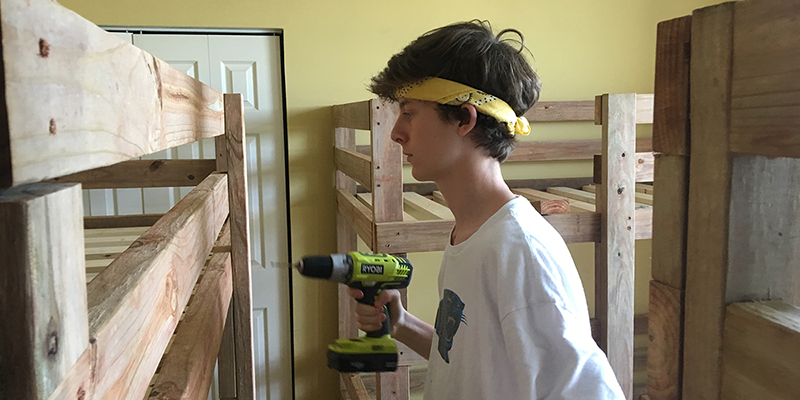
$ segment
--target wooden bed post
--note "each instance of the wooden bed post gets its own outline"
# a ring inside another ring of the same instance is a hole
[[[79,184],[55,184],[37,183],[0,190],[0,252],[2,259],[0,270],[0,386],[0,399],[47,399],[62,381],[89,344],[81,191]]]
[[[246,196],[247,181],[244,140],[245,136],[243,103],[241,94],[224,94],[226,153],[228,168],[228,186],[232,251],[231,258],[233,281],[233,322],[236,379],[237,385],[236,395],[238,400],[250,400],[255,398],[255,375],[253,367],[253,345],[250,261],[248,200]]]
[[[634,217],[635,179],[634,174],[636,115],[636,94],[607,94],[602,96],[602,151],[601,182],[598,186],[596,196],[596,209],[601,215],[601,239],[595,246],[595,316],[599,322],[599,344],[606,354],[627,399],[631,400],[633,395],[634,267]]]

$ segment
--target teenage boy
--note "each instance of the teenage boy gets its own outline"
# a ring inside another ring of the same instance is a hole
[[[527,135],[530,127],[522,115],[539,99],[540,82],[523,55],[522,35],[517,30],[505,30],[495,36],[487,22],[475,21],[446,26],[424,34],[390,59],[386,68],[372,79],[370,90],[380,97],[399,102],[400,114],[390,138],[402,146],[416,180],[436,182],[456,220],[444,253],[438,281],[440,300],[434,327],[404,310],[395,289],[382,292],[373,306],[357,305],[357,325],[364,331],[377,330],[384,319],[383,304],[390,308],[392,336],[429,360],[425,389],[425,399],[624,399],[607,359],[591,337],[588,309],[580,279],[564,240],[525,199],[514,195],[502,179],[500,165],[513,149],[516,134]],[[515,33],[519,49],[513,48],[503,36]],[[363,293],[352,288],[349,295],[359,299]]]

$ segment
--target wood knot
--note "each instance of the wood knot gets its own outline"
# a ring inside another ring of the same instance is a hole
[[[161,167],[164,163],[164,161],[162,160],[156,160],[150,164],[149,169],[151,171],[155,171]]]
[[[49,334],[47,338],[48,353],[48,357],[51,357],[57,355],[58,351],[58,333],[54,331]]]
[[[617,193],[621,195],[624,191],[624,187],[620,187],[617,189]]]
[[[49,124],[49,134],[52,135],[56,135],[57,132],[55,119],[50,119]]]
[[[50,50],[50,46],[48,42],[44,39],[40,38],[38,43],[39,49],[39,56],[43,58],[47,58],[49,56]]]
[[[190,174],[187,178],[190,180],[194,180],[195,178],[195,176]]]
[[[79,400],[84,400],[86,395],[86,391],[82,388],[83,387],[79,388],[76,394],[76,399]]]

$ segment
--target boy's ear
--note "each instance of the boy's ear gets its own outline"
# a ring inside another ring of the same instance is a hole
[[[474,105],[467,103],[465,103],[460,106],[462,111],[459,122],[458,131],[458,135],[464,136],[470,132],[475,128],[477,121],[477,111]]]

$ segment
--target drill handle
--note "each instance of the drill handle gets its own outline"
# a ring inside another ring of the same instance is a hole
[[[383,309],[386,319],[383,321],[382,326],[379,330],[368,332],[366,332],[366,336],[372,338],[379,338],[390,334],[390,315],[388,307],[384,304]],[[375,300],[381,289],[360,287],[364,295],[361,299],[356,299],[358,303],[374,306]]]

